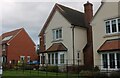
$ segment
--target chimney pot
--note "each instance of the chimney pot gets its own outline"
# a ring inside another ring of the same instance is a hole
[[[89,24],[93,16],[93,4],[88,1],[86,2],[88,3],[84,4],[84,7],[85,17]]]

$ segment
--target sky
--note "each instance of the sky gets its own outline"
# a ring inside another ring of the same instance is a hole
[[[48,17],[51,11],[55,4],[56,3],[62,4],[63,5],[74,9],[79,11],[84,12],[84,8],[83,5],[88,1],[92,3],[93,3],[93,7],[94,15],[95,13],[99,7],[101,3],[101,0],[74,0],[74,2],[70,0],[43,0],[45,1],[39,0],[26,0],[26,2],[23,0],[18,0],[20,1],[16,0],[0,0],[0,23],[1,21],[0,26],[0,35],[5,32],[8,32],[16,29],[21,28],[23,27],[35,43],[36,45],[39,44],[39,39],[38,35],[39,35],[41,29],[46,21],[46,20]]]

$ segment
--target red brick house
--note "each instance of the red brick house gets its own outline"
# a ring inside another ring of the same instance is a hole
[[[23,61],[27,62],[31,60],[34,61],[32,60],[37,60],[37,54],[35,52],[35,44],[27,33],[24,28],[19,28],[21,29],[17,29],[9,32],[4,33],[0,36],[2,36],[2,49],[3,63],[8,64],[15,64],[19,62],[17,61],[21,61],[25,60]]]

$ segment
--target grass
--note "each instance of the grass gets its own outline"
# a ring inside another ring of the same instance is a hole
[[[20,70],[13,70],[9,71],[11,70],[7,70],[3,72],[3,78],[79,78],[77,76],[79,75],[75,74],[72,74],[62,73],[48,72],[41,71],[33,70],[24,70],[26,71]]]

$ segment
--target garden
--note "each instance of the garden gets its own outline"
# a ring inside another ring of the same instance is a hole
[[[100,71],[99,67],[89,68],[82,66],[66,66],[66,65],[61,67],[57,66],[45,66],[39,67],[39,65],[34,65],[20,64],[22,65],[17,65],[13,67],[8,68],[4,67],[3,73],[2,77],[5,78],[22,78],[20,77],[25,78],[120,78],[120,71],[103,72]]]

